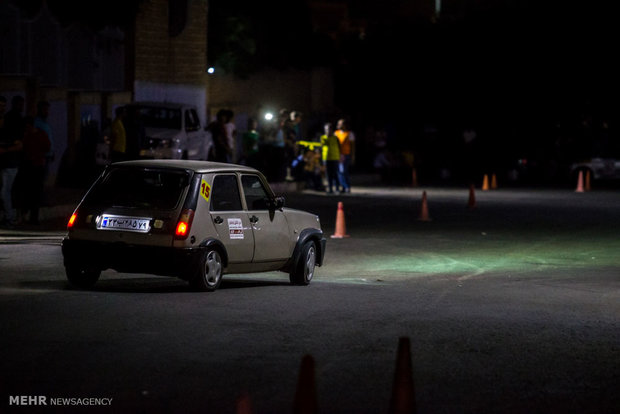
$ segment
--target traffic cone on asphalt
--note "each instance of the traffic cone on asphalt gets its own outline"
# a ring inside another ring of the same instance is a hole
[[[340,238],[351,237],[346,234],[346,228],[344,211],[342,202],[338,202],[335,233],[330,238]]]
[[[482,190],[485,191],[489,190],[489,179],[487,174],[485,174],[483,178]]]
[[[471,184],[470,187],[469,194],[468,207],[471,209],[476,207],[475,188],[473,184]]]
[[[411,360],[410,341],[409,337],[400,337],[399,342],[392,394],[388,414],[416,414],[415,392],[414,388],[412,364]]]
[[[579,171],[578,176],[577,187],[575,191],[579,193],[584,192],[583,179],[583,172],[581,171]]]
[[[590,170],[586,170],[585,180],[584,187],[584,191],[590,191],[591,189],[591,175]]]
[[[426,191],[424,191],[422,197],[422,202],[420,214],[418,221],[431,221],[428,210],[427,201],[427,196]]]
[[[497,189],[498,185],[497,184],[497,179],[496,174],[492,174],[491,183],[491,189]]]
[[[293,407],[293,414],[314,414],[318,413],[318,403],[315,379],[315,365],[313,357],[310,355],[305,355],[302,359]]]

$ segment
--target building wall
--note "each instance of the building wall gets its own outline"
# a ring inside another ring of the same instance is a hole
[[[134,97],[136,101],[148,100],[195,104],[204,123],[206,119],[206,106],[207,102],[206,85],[207,0],[183,0],[174,2],[166,0],[151,0],[142,3],[135,23],[134,64]],[[181,29],[174,31],[171,25],[171,13],[176,16],[181,16],[182,23],[173,23],[174,27]],[[171,10],[172,6],[180,9]]]

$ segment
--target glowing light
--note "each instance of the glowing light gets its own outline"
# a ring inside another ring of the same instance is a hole
[[[74,227],[73,226],[77,217],[77,214],[75,213],[73,213],[68,222],[67,227],[68,228]]]
[[[212,74],[214,74],[215,70],[215,68],[214,67],[210,67],[207,69],[207,73]]]
[[[274,117],[272,113],[268,112],[269,113],[266,113],[264,117],[266,121],[271,121],[273,118]]]
[[[194,215],[194,210],[184,210],[181,215],[178,222],[175,231],[175,237],[182,240],[186,238],[189,234],[193,219]]]
[[[188,223],[183,222],[179,222],[176,229],[176,236],[182,237],[186,237],[187,236],[188,228]]]

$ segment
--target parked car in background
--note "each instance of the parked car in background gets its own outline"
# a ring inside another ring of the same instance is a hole
[[[138,116],[139,121],[144,129],[144,136],[140,146],[139,156],[143,158],[166,159],[182,159],[207,160],[213,143],[211,134],[202,127],[195,107],[186,104],[144,102],[137,102],[127,105],[128,111],[133,110]]]
[[[318,216],[304,211],[284,208],[284,198],[275,196],[263,175],[255,169],[238,165],[199,161],[169,160],[137,160],[111,164],[93,185],[78,206],[68,224],[68,236],[63,240],[62,249],[67,278],[75,286],[87,288],[95,284],[103,270],[110,269],[131,273],[148,273],[183,278],[199,291],[214,291],[219,285],[225,273],[248,273],[279,270],[289,273],[291,284],[306,285],[312,280],[316,266],[321,266],[325,252],[325,243]]]
[[[615,158],[601,158],[597,157],[589,160],[571,164],[571,175],[577,175],[579,171],[583,171],[585,173],[590,172],[592,180],[616,180],[620,179],[620,160]]]
[[[127,143],[130,147],[138,149],[134,156],[143,159],[180,159],[209,160],[213,142],[211,134],[202,127],[195,107],[187,104],[148,102],[135,102],[125,106],[127,114],[132,114],[132,122],[137,122],[137,128],[140,132],[138,137],[128,137],[128,139],[135,139],[140,142]],[[108,127],[103,131],[101,140],[96,144],[95,164],[104,166],[110,163],[110,131]]]

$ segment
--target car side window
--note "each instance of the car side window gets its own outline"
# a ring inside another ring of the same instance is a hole
[[[218,175],[214,178],[211,193],[211,200],[210,211],[237,211],[242,210],[242,206],[240,196],[236,175]]]
[[[270,198],[259,177],[255,175],[242,175],[242,185],[248,210],[267,210],[268,208],[267,200]]]

